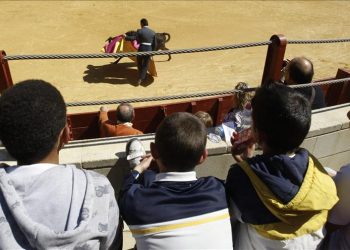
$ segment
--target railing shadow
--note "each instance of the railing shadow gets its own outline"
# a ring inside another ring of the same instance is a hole
[[[93,83],[98,84],[96,83],[119,84],[128,84],[136,86],[138,78],[138,72],[135,63],[130,62],[126,63],[112,63],[104,65],[97,65],[99,66],[91,65],[87,65],[87,69],[84,72],[83,80],[88,83]],[[153,77],[148,75],[147,80],[141,86],[148,86],[154,81]]]

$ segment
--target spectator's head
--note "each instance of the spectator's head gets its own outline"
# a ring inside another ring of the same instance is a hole
[[[66,108],[64,100],[59,91],[53,85],[41,80],[26,80],[15,85],[4,92],[0,98],[0,138],[9,153],[17,160],[19,165],[25,165],[40,162],[53,152],[57,152],[58,158],[58,151],[64,143],[68,141],[68,134],[66,130]]]
[[[209,113],[203,111],[199,111],[194,114],[197,117],[203,122],[207,129],[208,128],[213,127],[213,121]]]
[[[140,23],[141,27],[148,26],[148,20],[146,18],[142,18],[140,21]]]
[[[237,107],[240,109],[242,109],[249,103],[250,103],[253,96],[252,92],[245,92],[241,91],[243,92],[236,92],[235,95],[237,103]],[[235,86],[235,90],[243,90],[249,88],[249,85],[246,83],[244,82],[240,82]]]
[[[258,88],[252,100],[252,107],[253,129],[256,139],[267,152],[275,154],[282,154],[295,151],[303,141],[309,130],[311,122],[311,107],[309,101],[301,94],[293,89],[281,84],[272,84]]]
[[[310,83],[312,80],[314,74],[313,65],[311,61],[304,57],[297,57],[293,59],[287,64],[287,65],[285,69],[285,83],[289,85]]]
[[[132,119],[133,121],[135,115],[133,106],[127,103],[121,103],[117,108],[116,114],[117,118],[117,121],[120,123],[132,122]]]
[[[181,172],[192,171],[195,167],[197,165],[203,162],[207,156],[206,144],[207,136],[207,132],[205,126],[197,117],[189,113],[179,112],[180,113],[175,113],[165,118],[161,123],[157,129],[155,137],[155,143],[151,143],[151,151],[153,156],[157,162],[161,172]]]

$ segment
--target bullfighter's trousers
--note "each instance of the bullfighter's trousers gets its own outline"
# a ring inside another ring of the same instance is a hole
[[[146,77],[150,61],[150,56],[137,56],[137,64],[139,76],[139,79],[143,81],[147,78]],[[145,45],[141,44],[138,50],[139,52],[152,51],[152,46],[150,45]]]

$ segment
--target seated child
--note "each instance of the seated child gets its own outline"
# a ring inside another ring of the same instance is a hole
[[[66,106],[62,96],[57,89],[47,82],[40,80],[29,80],[19,83],[4,92],[0,98],[0,138],[10,155],[18,161],[18,166],[0,166],[0,249],[117,249],[121,242],[116,237],[121,231],[117,232],[119,213],[113,189],[107,178],[94,172],[78,169],[72,165],[59,165],[59,151],[69,139],[69,131],[66,121]]]
[[[209,113],[203,111],[199,111],[194,114],[196,116],[203,122],[207,129],[207,139],[215,143],[219,143],[222,139],[221,140],[221,136],[217,135],[214,127],[213,126],[213,121]]]
[[[180,112],[172,114],[164,119],[157,129],[155,137],[155,143],[151,143],[151,152],[152,156],[148,155],[130,172],[125,181],[120,196],[119,203],[122,216],[128,225],[136,241],[137,249],[232,249],[232,234],[224,186],[223,182],[213,177],[196,178],[195,166],[202,163],[207,158],[206,141],[206,129],[203,123],[192,114]],[[159,174],[149,170],[153,157],[159,169]],[[139,148],[131,145],[130,148]],[[136,139],[134,143],[140,143]],[[131,155],[128,151],[127,155]]]
[[[226,189],[234,215],[241,223],[238,230],[234,249],[316,249],[324,236],[324,227],[329,211],[338,200],[334,183],[317,159],[306,150],[299,147],[308,133],[311,123],[311,107],[309,101],[301,94],[286,86],[276,84],[260,87],[252,100],[253,138],[261,146],[263,154],[252,157],[252,151],[250,147],[254,141],[244,149],[246,159],[233,165],[229,171],[226,183]],[[238,150],[242,145],[231,148],[234,155],[240,153]]]
[[[212,128],[213,126],[213,121],[209,113],[203,111],[199,111],[194,114],[197,117],[203,122],[207,129]]]
[[[241,126],[242,120],[242,112],[243,114],[245,108],[250,102],[252,98],[253,94],[252,93],[254,92],[236,92],[234,95],[234,99],[235,101],[233,105],[233,107],[229,112],[224,118],[223,123],[234,122],[235,125],[234,128],[239,127]],[[239,82],[235,87],[235,90],[243,90],[249,88],[248,84],[243,82]]]
[[[220,137],[220,139],[230,144],[230,138],[232,133],[235,132],[245,130],[251,126],[251,110],[250,101],[252,96],[252,92],[236,92],[234,96],[234,100],[233,107],[229,112],[223,119],[223,123],[215,127],[211,132]],[[243,82],[239,82],[235,87],[236,90],[242,90],[248,88],[248,84]]]

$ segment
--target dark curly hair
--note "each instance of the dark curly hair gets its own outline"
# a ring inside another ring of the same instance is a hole
[[[49,83],[42,80],[27,80],[18,83],[5,91],[0,98],[0,138],[9,153],[17,160],[19,165],[32,164],[44,159],[50,152],[53,148],[58,139],[59,134],[66,124],[66,106],[63,97],[57,89]]]

